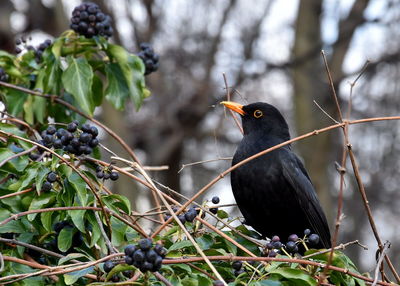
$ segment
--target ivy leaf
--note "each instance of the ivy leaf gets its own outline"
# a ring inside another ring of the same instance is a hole
[[[28,94],[24,93],[24,92],[13,89],[6,89],[3,94],[4,94],[7,104],[7,109],[10,114],[16,116],[20,114],[23,110],[23,106],[25,102],[28,97]]]
[[[82,207],[83,206],[87,205],[88,195],[86,188],[86,183],[83,179],[83,178],[79,176],[76,172],[72,172],[68,177],[68,180],[69,182],[73,187],[75,189],[77,194],[79,198],[79,203]]]
[[[89,115],[93,115],[94,107],[94,103],[92,102],[91,89],[93,78],[93,72],[91,67],[88,62],[85,58],[80,58],[76,59],[70,56],[68,58],[68,68],[64,72],[62,76],[62,81],[67,92],[73,96],[76,101],[78,106]]]
[[[103,100],[103,84],[101,79],[96,75],[95,74],[93,78],[92,93],[92,98],[95,106],[100,106]]]
[[[41,222],[44,228],[49,232],[53,231],[52,230],[52,218],[53,212],[44,212],[40,214]]]
[[[92,266],[81,270],[65,274],[64,275],[64,281],[66,284],[67,285],[72,285],[81,277],[94,271],[94,266]]]
[[[272,274],[277,275],[292,282],[294,284],[292,285],[305,286],[313,286],[317,285],[317,281],[309,274],[306,273],[299,269],[285,268],[279,268],[269,272],[272,276]]]
[[[53,193],[47,192],[49,193],[44,193],[39,196],[34,198],[31,203],[29,209],[30,210],[35,210],[40,209],[48,205],[54,201],[55,199],[55,194]],[[27,216],[28,220],[31,221],[36,217],[37,213],[32,213]]]
[[[72,245],[72,241],[74,232],[74,229],[71,227],[64,227],[60,232],[58,236],[57,243],[58,247],[60,251],[65,252],[70,249]]]
[[[108,85],[105,92],[106,98],[115,108],[119,110],[124,110],[125,102],[129,95],[130,90],[129,89],[128,84],[119,64],[114,63],[110,63],[112,64],[106,65],[106,74],[108,81]]]
[[[189,247],[194,247],[191,241],[187,240],[182,240],[184,241],[180,241],[173,244],[168,250],[169,251],[181,249]]]
[[[72,220],[74,224],[79,230],[81,232],[85,233],[86,231],[85,223],[84,220],[85,210],[71,210],[67,212],[71,217]]]
[[[144,65],[141,59],[135,55],[128,53],[123,47],[116,45],[109,44],[107,51],[110,58],[115,59],[120,67],[129,89],[129,94],[136,107],[137,111],[140,108],[143,100],[147,94],[145,86],[144,75]]]

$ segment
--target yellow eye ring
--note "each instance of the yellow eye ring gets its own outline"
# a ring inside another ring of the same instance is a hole
[[[259,118],[263,116],[263,112],[260,110],[255,110],[253,114],[253,115],[255,118]]]

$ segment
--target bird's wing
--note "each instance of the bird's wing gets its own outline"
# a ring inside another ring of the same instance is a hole
[[[318,234],[324,247],[329,248],[331,244],[330,232],[328,226],[327,221],[309,177],[301,161],[295,154],[288,150],[279,153],[283,156],[281,161],[282,163],[283,174],[285,178],[291,185],[299,201],[300,206],[304,211],[307,218],[312,228],[312,230]]]

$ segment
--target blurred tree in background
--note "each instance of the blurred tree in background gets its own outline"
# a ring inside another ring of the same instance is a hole
[[[222,73],[226,74],[233,98],[241,102],[265,101],[274,104],[284,112],[291,123],[292,135],[299,135],[331,124],[332,120],[323,113],[314,101],[333,117],[337,117],[320,51],[325,50],[342,108],[346,110],[350,92],[350,83],[358,75],[367,59],[371,60],[368,69],[355,86],[351,117],[356,118],[399,114],[400,107],[398,82],[400,53],[399,21],[400,3],[396,0],[314,1],[310,0],[296,1],[271,0],[179,1],[131,0],[105,1],[97,0],[102,10],[114,15],[114,36],[111,40],[137,53],[140,42],[151,42],[162,58],[159,71],[146,78],[152,93],[139,114],[131,106],[122,118],[119,112],[106,105],[96,116],[132,144],[147,165],[169,165],[169,170],[153,174],[158,181],[188,196],[230,165],[230,161],[225,160],[188,167],[177,173],[185,163],[231,156],[241,135],[218,104],[225,96],[226,92]],[[395,242],[400,229],[397,225],[400,175],[398,177],[400,146],[398,140],[400,130],[398,122],[387,122],[351,127],[351,141],[358,158],[371,205],[383,238]],[[66,29],[72,8],[80,1],[32,0],[1,0],[0,5],[0,48],[12,52],[15,48],[15,40],[22,35],[30,35],[34,41],[58,35]],[[330,133],[302,141],[294,146],[302,156],[333,226],[336,209],[339,177],[333,164],[340,159],[342,140],[338,130]],[[340,241],[359,239],[371,248],[366,260],[366,252],[354,247],[347,250],[356,262],[371,271],[373,253],[376,248],[359,195],[353,188],[354,182],[348,178],[345,193],[345,218],[342,223]],[[121,179],[116,186],[116,191],[128,196],[135,202],[145,198],[138,198],[133,185]],[[225,179],[213,191],[226,193],[224,204],[231,198],[229,184]],[[400,246],[394,244],[390,251],[392,257],[400,257]],[[108,147],[124,156],[123,150],[109,142]]]

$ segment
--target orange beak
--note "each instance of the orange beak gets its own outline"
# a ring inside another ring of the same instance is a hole
[[[243,116],[246,113],[243,110],[243,105],[240,104],[235,102],[227,101],[223,101],[219,104],[222,104],[226,107],[238,113]]]

